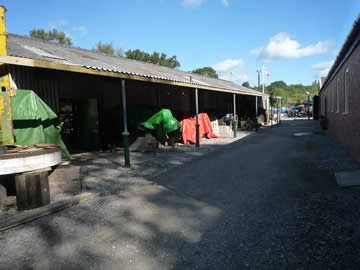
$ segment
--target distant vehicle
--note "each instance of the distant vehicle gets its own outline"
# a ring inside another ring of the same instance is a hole
[[[307,105],[300,105],[298,109],[297,116],[298,117],[307,117],[309,113],[310,117],[312,114],[312,106],[311,104],[309,108],[308,109]]]
[[[286,113],[288,117],[296,117],[298,112],[298,110],[297,106],[295,106],[287,108]]]
[[[286,113],[288,117],[307,117],[308,113],[308,108],[307,106],[302,104],[303,105],[292,106],[294,107],[288,107],[285,112]],[[310,104],[310,109],[309,113],[311,116],[312,112],[312,107]]]

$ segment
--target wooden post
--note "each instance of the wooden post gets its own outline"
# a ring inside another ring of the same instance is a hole
[[[51,169],[43,169],[45,170],[40,170],[19,174],[15,176],[16,190],[16,194],[17,204],[18,210],[27,210],[39,207],[50,203],[50,197],[48,175],[48,171]]]

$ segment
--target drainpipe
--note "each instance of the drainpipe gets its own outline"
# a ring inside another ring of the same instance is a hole
[[[11,106],[11,102],[10,85],[8,65],[0,62],[0,146],[14,144],[13,128]],[[5,19],[5,12],[7,11],[4,6],[0,6],[0,55],[8,55],[7,50],[7,35]]]
[[[196,147],[200,147],[200,139],[199,128],[200,126],[198,116],[199,112],[198,107],[198,90],[196,87],[195,92],[195,97],[196,113]]]
[[[129,147],[129,143],[128,139],[129,135],[127,124],[127,117],[126,98],[126,92],[125,81],[124,78],[121,82],[122,94],[122,102],[123,114],[124,132],[122,133],[123,137],[124,151],[125,167],[130,167],[130,158]]]
[[[237,128],[236,113],[236,95],[234,92],[233,96],[233,100],[234,114],[234,138],[238,137],[237,136]]]

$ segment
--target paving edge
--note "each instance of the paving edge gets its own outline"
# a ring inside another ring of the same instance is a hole
[[[55,213],[78,204],[83,203],[90,199],[95,197],[98,194],[89,192],[84,192],[71,198],[58,201],[42,207],[35,209],[26,211],[0,221],[0,232],[10,229],[15,227],[32,221],[39,218],[50,214]]]

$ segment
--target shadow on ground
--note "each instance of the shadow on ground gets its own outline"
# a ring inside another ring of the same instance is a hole
[[[330,134],[319,134],[317,123],[297,120],[284,122],[280,127],[262,129],[257,133],[226,146],[218,146],[218,151],[209,151],[200,158],[186,159],[184,155],[173,159],[166,155],[156,156],[134,165],[135,169],[119,169],[119,158],[101,157],[92,161],[87,167],[85,180],[89,188],[101,193],[99,197],[81,205],[0,234],[1,257],[0,264],[7,269],[100,269],[289,269],[356,269],[360,262],[358,254],[360,233],[358,226],[360,219],[358,207],[360,193],[359,189],[340,189],[335,185],[333,171],[359,168],[356,164]],[[296,137],[292,134],[310,129],[311,135]],[[171,163],[184,162],[180,166],[172,168]]]

